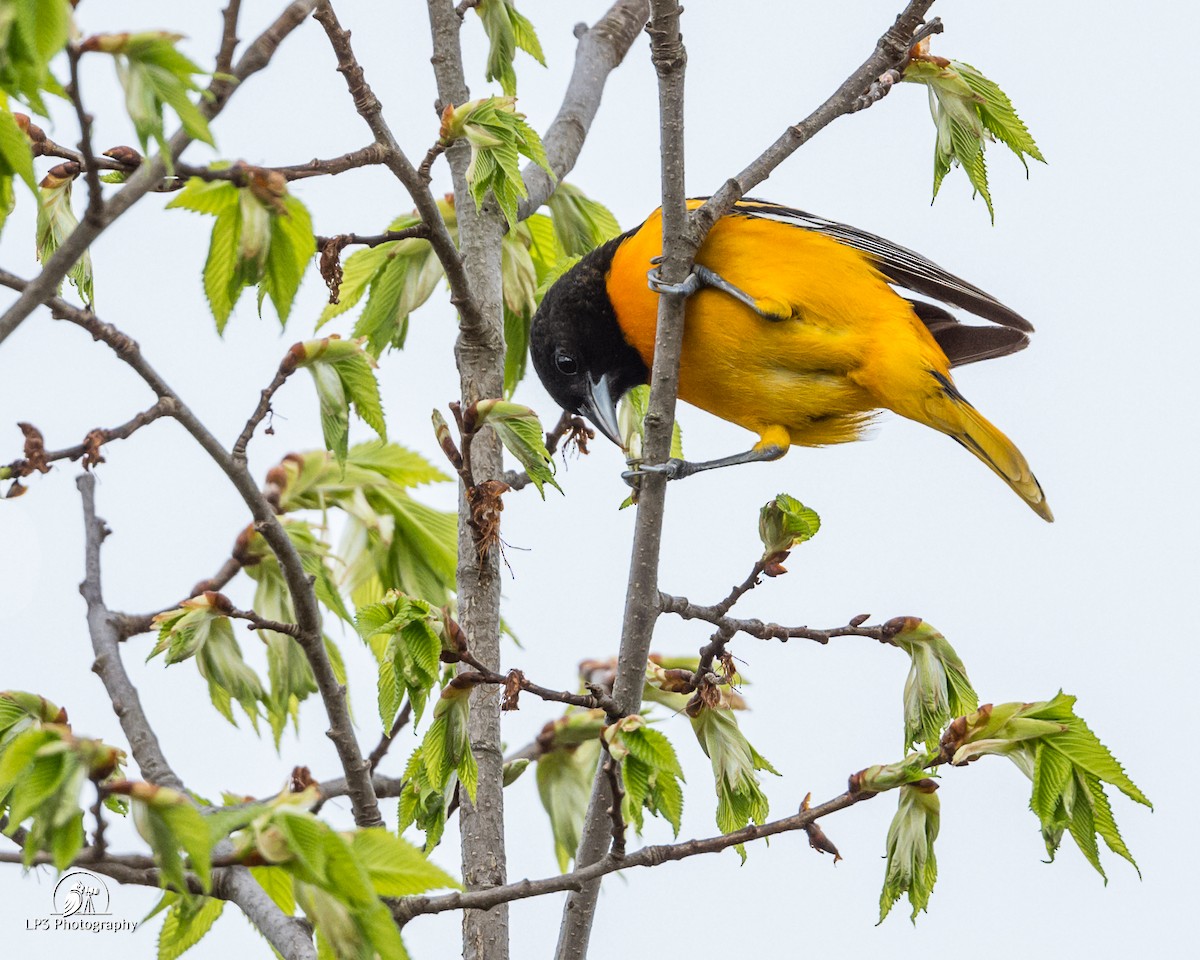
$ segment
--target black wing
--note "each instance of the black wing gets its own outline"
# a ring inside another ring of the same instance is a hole
[[[777,204],[751,199],[743,199],[737,203],[734,213],[788,223],[803,229],[821,233],[867,254],[879,270],[891,281],[915,292],[963,309],[1014,331],[1032,332],[1034,328],[1028,321],[984,291],[949,272],[917,253],[871,233]],[[959,327],[964,330],[981,330],[990,328]],[[1023,341],[1013,350],[1025,345]]]

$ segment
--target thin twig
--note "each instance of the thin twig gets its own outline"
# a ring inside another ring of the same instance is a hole
[[[815,110],[804,120],[787,128],[783,134],[740,173],[726,181],[703,205],[692,213],[691,221],[696,243],[700,242],[715,222],[730,211],[738,200],[768,177],[772,171],[823,128],[839,117],[869,107],[886,93],[892,85],[878,82],[886,72],[904,67],[916,37],[942,31],[940,21],[934,21],[919,30],[925,14],[935,0],[911,0],[877,42],[874,52]]]
[[[140,614],[113,613],[110,618],[110,622],[118,632],[120,640],[125,640],[153,629],[155,618],[163,613],[176,609],[182,601],[209,591],[219,592],[242,570],[242,564],[237,557],[229,557],[212,577],[197,582],[180,602],[150,613]]]
[[[84,441],[71,447],[45,452],[43,459],[46,463],[62,460],[76,461],[85,457],[85,469],[105,460],[99,453],[100,447],[114,440],[127,439],[142,427],[163,417],[172,415],[174,404],[170,398],[160,398],[156,403],[146,410],[139,413],[123,424],[112,428],[97,428],[90,431]],[[26,476],[31,468],[27,460],[19,459],[8,465],[14,476]]]
[[[78,66],[81,53],[74,43],[68,43],[67,50],[70,78],[67,92],[73,105],[80,128],[80,152],[88,187],[88,199],[85,215],[85,219],[91,222],[93,226],[102,226],[103,196],[92,143],[92,130],[93,118],[84,108],[79,80]]]
[[[316,242],[319,249],[332,242],[338,243],[340,249],[350,245],[359,245],[374,247],[385,243],[409,239],[429,239],[429,229],[423,222],[414,226],[399,230],[389,230],[378,234],[368,235],[353,233],[348,233],[331,236],[316,236]]]
[[[621,859],[625,858],[626,850],[625,839],[626,827],[622,809],[625,793],[619,762],[613,756],[606,739],[601,736],[600,741],[605,757],[602,765],[602,769],[609,782],[609,792],[612,799],[607,811],[611,822],[611,832],[612,842],[610,850],[610,856]]]
[[[227,166],[213,167],[192,165],[178,162],[174,165],[174,176],[166,177],[153,189],[157,192],[167,192],[182,188],[188,179],[193,177],[209,182],[224,181],[242,185],[250,169],[278,175],[289,181],[303,180],[321,176],[334,176],[363,167],[382,164],[386,153],[378,144],[373,143],[333,158],[315,158],[303,163],[288,165],[252,165],[239,161]],[[36,144],[37,155],[56,157],[79,163],[81,168],[131,173],[143,166],[144,158],[130,147],[117,147],[88,161],[82,152],[59,144],[47,138]]]
[[[712,624],[728,634],[743,633],[765,640],[776,639],[786,641],[790,639],[807,639],[825,645],[833,638],[847,636],[866,637],[885,643],[890,642],[890,635],[886,624],[863,626],[855,623],[826,629],[817,629],[806,626],[785,626],[756,619],[741,619],[731,618],[720,613],[717,606],[707,606],[693,603],[685,597],[659,593],[660,612],[673,614],[688,620],[701,620]]]
[[[295,360],[289,352],[278,368],[270,384],[261,391],[259,402],[234,444],[231,451],[232,460],[245,466],[247,460],[247,448],[256,428],[271,410],[271,402],[274,395],[283,385],[296,368]]]
[[[344,30],[328,0],[320,0],[313,15],[322,25],[337,58],[338,70],[344,77],[357,110],[384,151],[384,162],[410,193],[419,215],[430,231],[429,239],[445,271],[452,292],[451,301],[466,321],[478,322],[478,308],[471,294],[470,283],[461,258],[433,196],[399,145],[382,113],[382,106],[367,82],[351,46],[349,31]]]
[[[556,875],[538,880],[527,880],[483,890],[476,890],[433,897],[419,896],[399,899],[392,907],[393,915],[402,926],[416,916],[466,909],[486,910],[511,901],[566,891],[576,891],[610,873],[632,867],[653,866],[702,854],[714,853],[762,838],[804,829],[810,823],[876,795],[847,791],[826,802],[791,816],[759,825],[753,824],[728,834],[675,844],[646,846],[621,858],[609,855],[589,865],[582,866],[569,873]]]
[[[218,74],[228,73],[232,70],[233,56],[238,43],[237,30],[241,0],[230,0],[229,4],[222,13],[223,26],[221,43],[215,61],[215,68],[214,72]]]
[[[232,609],[227,614],[228,618],[248,620],[248,629],[257,630],[267,630],[299,639],[301,635],[301,629],[298,624],[282,622],[261,617],[252,610],[244,610]]]
[[[760,559],[755,564],[749,576],[740,584],[732,588],[729,595],[713,607],[719,616],[723,616],[748,592],[759,585],[761,576],[766,564]]]

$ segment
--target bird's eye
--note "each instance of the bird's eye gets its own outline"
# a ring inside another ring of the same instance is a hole
[[[574,376],[578,371],[578,365],[576,360],[568,354],[562,353],[558,353],[555,357],[555,363],[559,372],[567,376]]]

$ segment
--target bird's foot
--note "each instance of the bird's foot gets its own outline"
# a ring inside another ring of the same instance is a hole
[[[639,477],[646,474],[663,474],[668,481],[685,478],[697,472],[697,465],[682,459],[672,458],[663,463],[655,464],[641,464],[635,469],[625,471],[621,474],[622,478],[629,486],[633,487],[637,485]]]
[[[648,273],[648,286],[654,292],[660,294],[672,294],[689,296],[704,288],[718,290],[732,297],[747,306],[766,319],[781,319],[772,312],[766,309],[747,292],[724,279],[721,275],[710,269],[699,264],[694,265],[691,273],[680,283],[668,283],[661,278],[660,267],[663,257],[656,257],[650,261],[656,265]]]

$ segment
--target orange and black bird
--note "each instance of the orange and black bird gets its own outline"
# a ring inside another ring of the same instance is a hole
[[[864,231],[773,203],[745,199],[715,224],[697,253],[693,273],[683,285],[666,287],[652,268],[661,253],[661,210],[640,226],[594,249],[550,288],[533,320],[530,343],[534,367],[549,393],[566,410],[587,416],[601,432],[620,445],[615,403],[630,388],[650,380],[659,292],[688,292],[678,397],[758,434],[760,440],[746,453],[705,462],[674,461],[640,467],[678,478],[706,469],[781,457],[791,445],[814,446],[857,440],[874,412],[884,408],[945,433],[983,461],[1046,521],[1054,519],[1042,490],[1020,451],[960,394],[949,373],[954,366],[1010,354],[1027,346],[1030,323],[993,297],[910,250]],[[967,326],[940,305],[904,295],[910,292],[966,311],[992,323]]]

